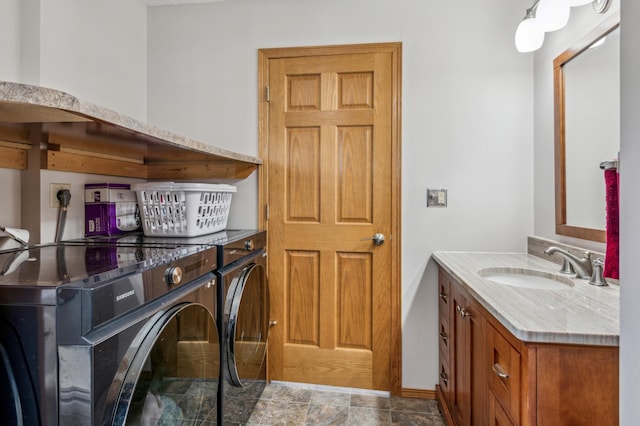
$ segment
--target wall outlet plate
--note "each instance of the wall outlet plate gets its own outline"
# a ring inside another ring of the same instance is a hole
[[[57,197],[58,191],[66,189],[71,191],[71,184],[65,183],[50,183],[50,208],[60,208],[60,203]]]
[[[447,189],[427,189],[427,207],[447,207]]]

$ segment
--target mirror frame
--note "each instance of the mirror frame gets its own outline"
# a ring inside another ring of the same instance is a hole
[[[601,24],[578,41],[571,47],[556,57],[553,62],[554,82],[554,110],[555,166],[555,213],[556,225],[555,230],[556,234],[566,236],[606,243],[606,230],[578,227],[567,224],[566,217],[566,154],[565,149],[566,143],[565,120],[565,90],[563,66],[585,50],[596,41],[619,27],[619,14],[615,14],[604,20]]]

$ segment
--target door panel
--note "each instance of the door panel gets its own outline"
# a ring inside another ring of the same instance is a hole
[[[287,256],[287,267],[289,279],[287,289],[288,302],[286,323],[288,327],[287,343],[319,346],[319,335],[320,313],[319,309],[320,283],[320,253],[312,251],[288,251]]]
[[[270,59],[268,68],[270,100],[268,111],[268,201],[270,216],[266,223],[269,237],[269,279],[272,291],[272,317],[279,325],[272,330],[269,345],[270,379],[386,390],[391,389],[391,337],[393,331],[392,311],[395,280],[392,276],[392,255],[396,242],[389,243],[396,226],[392,221],[395,207],[392,196],[397,181],[393,174],[394,142],[392,119],[394,110],[393,54],[387,51],[349,54],[297,56]],[[383,233],[388,239],[383,245],[375,245],[370,238],[377,233]]]
[[[286,210],[288,222],[320,222],[320,167],[321,163],[320,152],[320,127],[303,128],[287,128],[286,148],[286,161],[289,166],[287,182],[288,193]]]

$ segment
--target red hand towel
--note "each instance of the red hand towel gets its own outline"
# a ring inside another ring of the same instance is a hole
[[[618,183],[619,179],[617,169],[612,168],[604,171],[606,194],[606,246],[605,261],[603,275],[610,278],[619,279],[619,200]]]

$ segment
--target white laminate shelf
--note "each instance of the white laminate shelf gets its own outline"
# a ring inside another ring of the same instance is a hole
[[[460,282],[465,289],[514,336],[525,342],[606,346],[619,346],[619,317],[620,295],[618,284],[599,287],[588,284],[588,280],[572,279],[573,286],[563,286],[556,289],[534,289],[517,287],[495,283],[481,276],[478,271],[487,268],[518,268],[558,274],[558,265],[529,254],[518,253],[444,252],[434,252],[433,257],[439,265]]]

